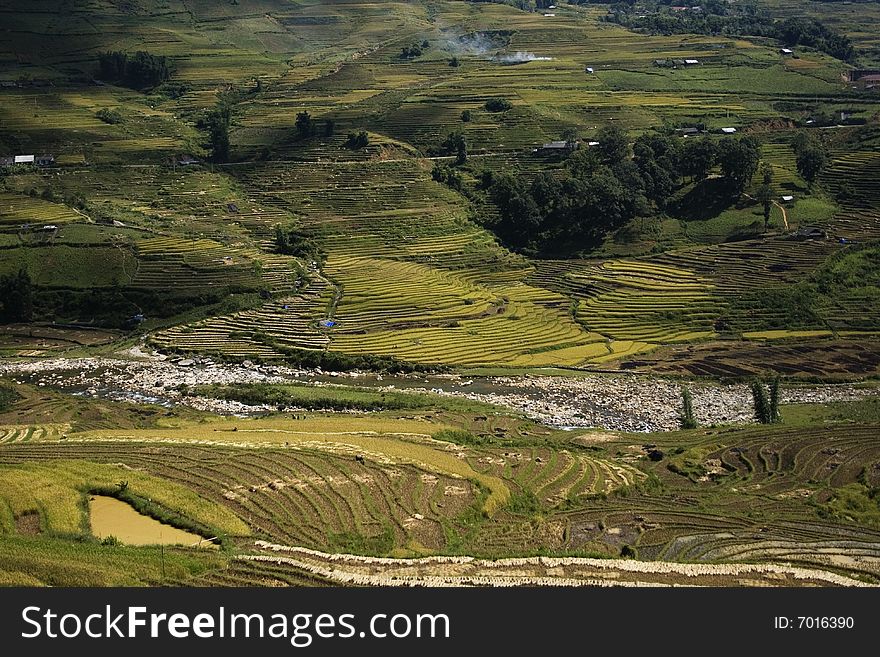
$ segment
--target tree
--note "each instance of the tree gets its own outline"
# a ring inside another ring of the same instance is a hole
[[[34,303],[33,296],[33,284],[27,271],[23,267],[15,274],[6,274],[0,278],[0,323],[28,322],[32,319]]]
[[[462,111],[460,117],[462,122],[470,122],[472,118],[472,114],[471,111],[466,109]]]
[[[760,424],[770,424],[772,421],[772,415],[770,403],[768,400],[766,392],[762,384],[758,381],[754,381],[751,386],[751,390],[753,398],[754,410],[755,417]]]
[[[504,98],[493,98],[485,102],[484,106],[487,111],[495,113],[509,111],[512,107],[512,103]]]
[[[718,150],[714,142],[708,137],[702,137],[698,139],[687,139],[681,149],[681,173],[686,176],[690,176],[693,180],[698,181],[705,179],[717,161]]]
[[[827,163],[827,155],[823,146],[815,142],[813,142],[802,149],[796,156],[796,164],[799,174],[812,186]]]
[[[369,143],[369,137],[367,131],[362,130],[357,133],[352,132],[347,135],[346,147],[353,150],[357,150],[366,147]]]
[[[295,125],[297,133],[299,139],[307,139],[314,133],[314,122],[309,112],[308,111],[304,111],[297,114]]]
[[[467,158],[467,146],[465,137],[460,131],[453,131],[447,135],[446,139],[441,144],[441,149],[444,154],[456,154],[456,163],[461,164],[465,162]]]
[[[772,423],[781,423],[782,419],[779,410],[779,394],[780,380],[779,375],[773,378],[770,384],[769,411],[770,421]]]
[[[773,171],[771,165],[765,164],[762,170],[762,184],[758,189],[756,193],[756,199],[762,204],[764,221],[764,231],[767,232],[769,228],[769,221],[771,212],[773,195],[772,190],[772,185]]]
[[[681,429],[694,429],[698,426],[694,415],[692,399],[692,395],[687,387],[683,387],[681,392],[682,402],[682,411],[679,417],[679,424]]]
[[[332,138],[335,133],[335,121],[332,119],[326,119],[324,125],[324,138]]]
[[[718,158],[722,174],[734,191],[738,194],[742,192],[750,182],[757,170],[760,160],[760,145],[757,140],[752,137],[725,138],[721,143]]]
[[[629,145],[626,133],[621,129],[616,126],[608,126],[599,130],[597,136],[598,146],[596,147],[605,164],[613,166],[621,162],[627,158],[629,150]]]
[[[103,79],[111,82],[118,83],[133,89],[141,89],[155,87],[170,78],[170,68],[166,57],[154,55],[144,51],[139,51],[131,55],[121,51],[99,53],[99,76]]]
[[[229,158],[230,150],[229,129],[231,121],[231,110],[228,105],[223,104],[208,113],[205,119],[204,124],[209,134],[210,146],[212,153],[212,159],[216,162],[226,162]]]
[[[460,65],[460,60],[455,56],[453,56],[449,61],[449,66],[452,67],[459,67]]]
[[[283,226],[278,225],[275,230],[275,243],[277,252],[286,255],[304,258],[311,260],[320,258],[320,249],[316,244],[310,235],[301,230],[298,226],[293,225]]]

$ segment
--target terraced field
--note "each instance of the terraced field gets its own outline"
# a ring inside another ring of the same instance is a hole
[[[552,584],[851,585],[880,583],[880,455],[873,381],[880,372],[880,320],[874,262],[880,231],[880,140],[877,93],[845,82],[850,68],[874,66],[879,15],[870,9],[772,0],[772,17],[816,16],[852,38],[858,50],[852,63],[799,43],[796,57],[782,57],[780,41],[718,29],[713,35],[635,33],[611,21],[606,3],[567,4],[533,11],[498,2],[423,0],[391,3],[167,0],[65,2],[9,0],[0,7],[0,158],[27,153],[54,156],[52,165],[0,165],[0,354],[12,357],[68,356],[55,371],[14,372],[0,387],[0,584],[99,585]],[[692,385],[720,422],[732,421],[723,384],[779,374],[786,379],[861,382],[864,402],[829,402],[820,387],[811,403],[782,409],[783,424],[712,426],[647,434],[635,420],[598,431],[555,429],[569,417],[601,418],[605,408],[675,419],[682,389]],[[99,541],[90,530],[88,495],[113,494],[156,519],[217,539],[220,551],[142,548]],[[737,191],[723,153],[699,173],[676,161],[668,195],[661,171],[644,168],[643,133],[687,145],[697,130],[718,145],[732,129],[760,143],[756,175]],[[143,50],[165,59],[170,78],[139,90],[131,79],[101,80],[98,53]],[[596,154],[590,179],[569,198],[590,221],[534,199],[534,182],[572,184],[572,164]],[[809,184],[792,147],[801,130],[828,151],[827,165]],[[605,388],[608,369],[677,376]],[[762,164],[771,167],[773,207],[766,227],[758,198]],[[541,145],[577,137],[582,151],[572,159]],[[626,131],[621,158],[606,153],[609,126]],[[375,369],[353,386],[339,385],[338,370]],[[507,173],[515,179],[508,208],[495,196]],[[507,242],[512,213],[532,233]],[[556,235],[575,235],[556,250],[535,246]],[[615,184],[638,197],[627,212]],[[543,225],[544,210],[569,222]],[[590,196],[607,198],[607,219]],[[120,385],[119,369],[138,384]]]

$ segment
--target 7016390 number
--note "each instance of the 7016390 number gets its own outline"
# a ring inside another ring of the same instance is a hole
[[[774,618],[774,629],[852,629],[854,626],[854,618],[849,616],[832,617],[820,616],[802,616],[792,617],[778,616]]]

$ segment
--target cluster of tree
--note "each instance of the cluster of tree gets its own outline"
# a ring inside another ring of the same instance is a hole
[[[679,140],[663,134],[643,134],[631,145],[626,134],[618,128],[610,127],[599,131],[597,146],[577,150],[566,161],[561,172],[543,172],[530,180],[510,174],[483,173],[480,186],[498,209],[499,219],[492,227],[502,240],[513,248],[536,254],[560,254],[578,252],[596,245],[608,233],[624,225],[637,216],[649,216],[663,211],[685,177],[702,181],[716,165],[720,165],[723,180],[731,194],[738,195],[748,185],[757,169],[760,158],[759,142],[751,137],[727,137],[717,140],[710,138]]]
[[[793,17],[785,20],[775,25],[775,36],[789,46],[803,45],[826,53],[841,60],[850,62],[855,59],[856,52],[851,40],[846,36],[833,31],[822,23],[814,19],[799,17]]]
[[[760,424],[770,424],[781,423],[782,419],[779,410],[779,377],[775,377],[770,383],[769,388],[769,397],[763,384],[759,381],[754,381],[751,386],[754,408],[755,417]]]
[[[645,2],[620,2],[612,5],[605,19],[633,30],[666,35],[688,33],[719,35],[757,36],[775,38],[789,46],[805,46],[819,50],[844,61],[853,61],[856,54],[851,39],[832,30],[817,20],[811,18],[797,17],[776,21],[764,10],[752,3],[734,3],[721,0],[705,0],[689,3],[686,10],[671,11],[669,1],[649,0]]]
[[[5,274],[0,279],[0,324],[5,324],[31,321],[34,308],[34,286],[28,273],[25,269],[21,269],[16,273]]]
[[[422,55],[429,46],[429,42],[425,40],[420,43],[414,43],[409,46],[404,46],[401,51],[400,58],[403,59],[413,59]]]
[[[796,157],[796,166],[801,177],[811,185],[815,182],[827,163],[828,155],[824,144],[814,135],[805,131],[799,131],[791,143]]]
[[[231,104],[220,102],[215,108],[207,112],[199,122],[198,127],[208,133],[210,147],[213,161],[221,163],[228,161],[230,153],[230,147],[229,130],[231,122],[232,110]]]
[[[322,134],[326,138],[334,137],[336,124],[333,119],[325,119],[322,124],[311,116],[307,110],[296,114],[295,127],[298,140],[304,140],[313,137],[318,134]]]
[[[289,255],[302,258],[309,260],[322,260],[323,255],[320,248],[312,236],[308,234],[297,226],[292,225],[284,226],[278,225],[275,231],[275,244],[277,252],[285,255]]]
[[[460,131],[455,131],[448,134],[446,138],[440,145],[440,152],[444,155],[456,155],[456,164],[463,164],[467,159],[467,144],[465,136]]]
[[[101,79],[135,89],[153,88],[169,79],[171,75],[169,63],[166,57],[156,55],[143,51],[136,52],[132,55],[122,51],[99,53],[99,75]]]
[[[96,117],[105,123],[113,125],[114,124],[118,124],[122,122],[122,116],[118,111],[107,108],[102,108],[96,112]]]
[[[369,135],[364,129],[356,133],[351,131],[348,135],[346,142],[346,147],[353,150],[357,150],[365,147],[369,145]]]
[[[442,183],[458,191],[463,191],[463,180],[460,172],[453,167],[444,164],[436,163],[432,170],[432,180]]]
[[[698,424],[694,413],[692,395],[688,387],[683,387],[681,392],[682,402],[682,409],[679,418],[679,424],[681,429],[693,429],[697,428]]]
[[[493,98],[485,102],[484,106],[487,111],[495,113],[509,111],[512,107],[512,103],[508,100],[504,98]]]

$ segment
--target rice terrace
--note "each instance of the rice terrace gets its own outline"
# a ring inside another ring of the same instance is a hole
[[[880,1],[694,0],[684,7],[668,0],[85,0],[0,0],[0,584],[7,586],[878,586],[880,576]]]

